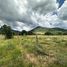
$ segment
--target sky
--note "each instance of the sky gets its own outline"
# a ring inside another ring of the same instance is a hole
[[[57,8],[60,8],[63,4],[65,0],[57,0],[58,4],[59,2],[59,7]]]
[[[58,27],[59,28],[67,29],[67,0],[0,0],[0,26],[1,26],[5,24],[11,26],[12,29],[20,31],[25,30],[29,31],[30,30],[38,26],[40,26],[50,28]]]

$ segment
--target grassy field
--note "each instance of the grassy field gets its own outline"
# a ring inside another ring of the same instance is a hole
[[[38,35],[38,37],[34,36],[36,35],[28,36],[16,36],[12,39],[7,40],[6,38],[6,40],[3,38],[5,37],[0,35],[0,67],[67,67],[67,36],[52,36]]]

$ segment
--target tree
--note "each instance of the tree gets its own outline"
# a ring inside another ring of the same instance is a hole
[[[67,32],[64,32],[63,35],[67,35]]]
[[[10,39],[14,36],[13,35],[11,27],[6,25],[3,25],[1,28],[2,34],[6,35],[5,36],[5,38]]]
[[[31,31],[28,31],[27,33],[28,35],[32,35],[35,34]]]
[[[60,31],[56,34],[59,35],[63,35],[63,32]]]
[[[44,34],[47,35],[52,35],[54,34],[49,31],[48,31]]]
[[[27,35],[27,31],[23,30],[22,29],[21,35]]]

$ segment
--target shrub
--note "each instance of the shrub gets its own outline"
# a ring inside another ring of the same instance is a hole
[[[47,35],[54,35],[50,32],[48,31],[44,34]]]

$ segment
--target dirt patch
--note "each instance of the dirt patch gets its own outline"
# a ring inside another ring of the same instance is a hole
[[[34,64],[38,64],[38,62],[37,57],[33,54],[26,54],[26,57],[30,62]]]

